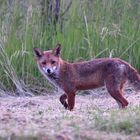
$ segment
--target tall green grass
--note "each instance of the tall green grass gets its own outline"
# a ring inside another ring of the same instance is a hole
[[[123,59],[127,61],[140,71],[140,62],[139,64],[140,56],[140,5],[139,0],[97,0],[91,1],[82,0],[73,1],[68,11],[62,16],[60,16],[60,20],[56,27],[54,32],[54,24],[44,26],[42,22],[41,9],[37,1],[30,0],[24,1],[13,0],[11,6],[7,1],[1,0],[0,3],[0,48],[4,50],[4,52],[7,57],[5,57],[1,51],[0,56],[0,66],[1,64],[0,75],[1,83],[6,87],[4,88],[14,92],[18,88],[17,84],[14,80],[18,81],[25,92],[26,93],[25,87],[31,91],[35,92],[42,92],[46,90],[51,89],[47,82],[41,75],[38,71],[33,53],[33,48],[36,47],[42,48],[44,50],[50,49],[54,47],[58,42],[62,44],[62,56],[65,60],[74,61],[81,59],[87,60],[92,58],[105,57],[118,57]],[[69,0],[61,1],[61,15],[67,7]],[[7,65],[7,61],[12,69],[13,70],[3,67]],[[46,85],[48,88],[45,89]]]

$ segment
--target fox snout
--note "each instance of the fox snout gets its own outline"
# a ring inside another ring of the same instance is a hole
[[[44,67],[42,68],[44,72],[48,75],[55,74],[56,70],[56,67],[55,66],[51,68]]]
[[[51,70],[49,69],[47,69],[47,73],[50,74],[51,74]]]
[[[43,68],[43,70],[44,70],[46,74],[49,74],[54,73],[50,70],[52,69]]]
[[[51,68],[46,68],[44,67],[42,68],[44,72],[48,75],[51,75],[53,72]]]

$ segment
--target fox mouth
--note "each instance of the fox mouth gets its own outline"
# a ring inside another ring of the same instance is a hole
[[[52,74],[48,74],[48,77],[52,78],[50,79],[58,80],[59,79],[55,73],[50,73]]]
[[[50,77],[55,75],[55,73],[47,73],[48,77],[49,75]]]
[[[56,74],[55,72],[50,72],[52,73],[45,72],[45,73],[49,78],[54,79],[59,79]]]
[[[57,80],[58,79],[59,79],[54,71],[52,71],[49,69],[43,68],[43,70],[46,76],[47,75],[49,78]]]

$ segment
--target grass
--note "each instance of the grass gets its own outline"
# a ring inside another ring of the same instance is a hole
[[[139,135],[140,131],[139,130],[139,118],[138,116],[140,115],[138,109],[139,111],[139,107],[135,107],[137,108],[133,108],[121,111],[120,110],[118,111],[115,110],[115,111],[104,112],[98,113],[96,118],[94,119],[96,120],[95,127],[98,130],[110,132],[116,132],[128,134],[132,134],[133,133]]]
[[[34,1],[30,1],[23,3],[17,0],[13,0],[11,6],[7,1],[1,0],[0,9],[0,26],[1,24],[0,33],[0,48],[4,50],[6,57],[1,53],[0,58],[2,58],[0,63],[1,67],[2,67],[0,71],[2,84],[5,85],[6,89],[14,91],[22,89],[25,95],[26,90],[30,88],[30,92],[35,92],[39,93],[47,86],[49,91],[51,86],[43,79],[39,72],[38,72],[33,53],[33,48],[36,47],[42,48],[43,50],[52,49],[59,41],[62,45],[62,56],[65,60],[74,61],[81,59],[87,60],[92,58],[105,57],[119,57],[129,62],[140,71],[140,66],[139,62],[140,58],[140,46],[139,48],[140,40],[140,19],[139,21],[140,13],[140,5],[138,0],[114,0],[110,1],[106,0],[85,1],[72,1],[70,8],[61,18],[60,16],[60,22],[56,26],[56,34],[54,31],[54,24],[43,26],[42,21],[40,6]],[[61,6],[61,14],[65,11],[68,1],[62,1]],[[7,70],[5,67],[9,62],[10,66]],[[22,86],[18,88],[18,85],[15,79]],[[41,88],[37,91],[36,86]],[[13,69],[11,72],[11,68]]]

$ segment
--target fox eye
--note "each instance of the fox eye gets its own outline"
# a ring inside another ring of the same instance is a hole
[[[56,63],[53,59],[51,62],[51,64],[55,64]]]
[[[45,65],[46,65],[46,61],[43,61],[42,64]]]

